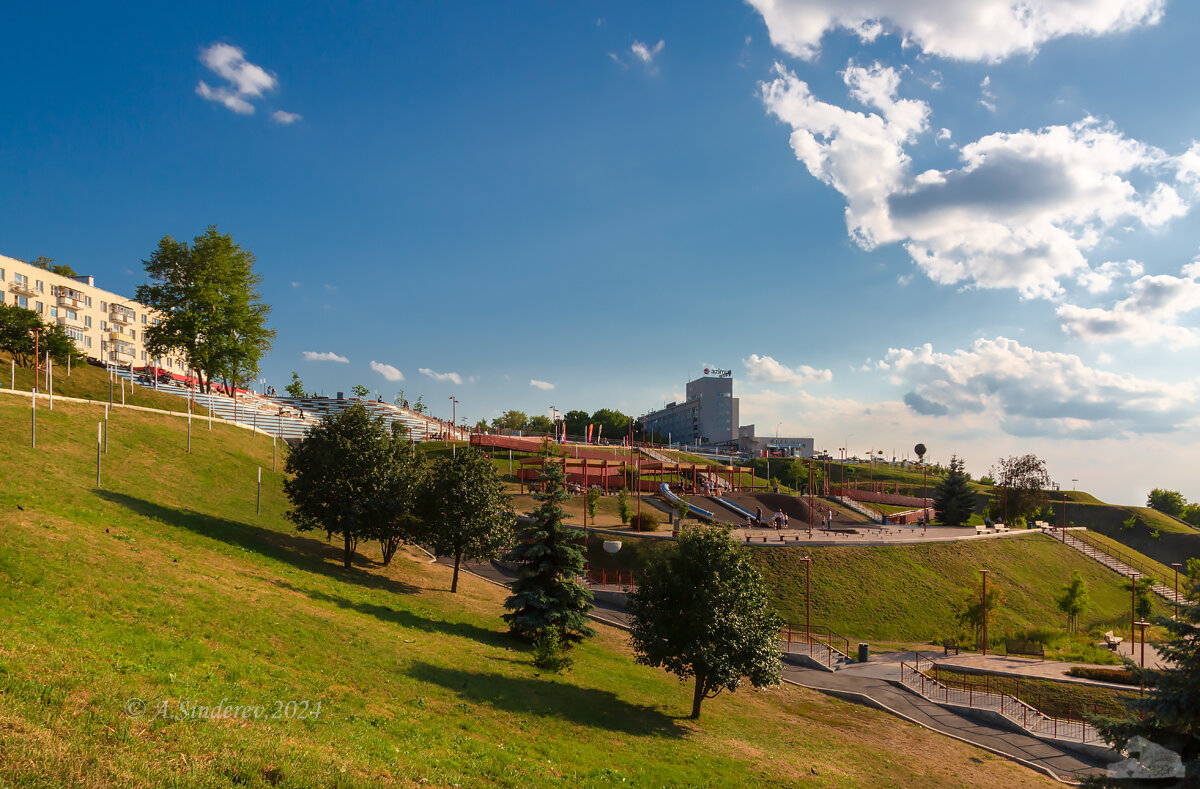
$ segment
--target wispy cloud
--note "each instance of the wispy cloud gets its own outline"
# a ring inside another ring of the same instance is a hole
[[[743,363],[751,379],[760,383],[780,383],[794,385],[801,385],[811,382],[828,382],[833,378],[830,369],[817,369],[807,365],[801,365],[795,369],[787,367],[770,356],[751,354]]]
[[[370,363],[370,368],[384,377],[386,380],[396,382],[405,380],[402,372],[397,368],[391,365],[384,363],[380,363],[373,360]]]
[[[665,46],[665,41],[660,40],[651,47],[642,42],[635,40],[631,47],[631,51],[635,57],[647,66],[652,66],[657,55],[662,51]]]
[[[530,379],[530,386],[543,390],[551,390],[555,388],[554,384],[536,379]]]
[[[462,377],[456,372],[439,373],[429,368],[419,368],[419,372],[437,381],[448,381],[460,386],[463,382]]]
[[[214,87],[202,80],[197,84],[196,93],[207,100],[223,104],[227,108],[238,114],[252,114],[255,108],[251,101],[260,98],[265,92],[278,88],[278,82],[276,76],[261,67],[246,60],[242,49],[226,43],[215,43],[200,52],[200,61],[218,76],[225,80],[226,85]]]
[[[301,114],[279,110],[275,110],[271,116],[274,121],[283,125],[289,125],[302,119]]]
[[[349,363],[348,358],[337,354],[333,352],[325,352],[303,351],[303,358],[307,361],[325,361],[343,363]]]

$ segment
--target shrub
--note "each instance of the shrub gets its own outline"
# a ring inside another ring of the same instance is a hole
[[[1125,669],[1112,669],[1076,666],[1068,670],[1068,675],[1081,678],[1128,685],[1139,685],[1137,678],[1129,671]]]
[[[543,629],[535,638],[533,643],[534,665],[543,670],[561,674],[572,665],[572,658],[568,655],[557,629],[552,627]]]
[[[642,532],[650,532],[657,531],[661,523],[655,515],[648,513],[644,513],[640,515],[633,515],[630,519],[631,526],[636,530]]]

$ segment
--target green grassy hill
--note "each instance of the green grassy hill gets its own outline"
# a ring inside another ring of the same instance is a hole
[[[88,364],[73,365],[69,377],[65,368],[55,365],[53,369],[53,389],[56,396],[68,397],[108,402],[110,395],[109,375],[106,369]],[[187,409],[187,399],[139,386],[132,386],[125,381],[125,404],[184,413]],[[33,385],[35,369],[17,367],[15,371],[15,389],[28,395]],[[11,356],[0,352],[0,386],[8,388],[12,380]],[[113,403],[121,403],[121,381],[117,380],[113,388]],[[207,415],[207,410],[197,405],[194,413]],[[45,387],[44,382],[45,370],[43,366],[42,379],[39,383],[44,393]]]
[[[981,568],[990,570],[989,583],[1004,590],[1005,600],[990,634],[999,642],[1004,635],[1040,631],[1058,641],[1049,631],[1065,627],[1065,619],[1053,602],[1075,569],[1084,576],[1094,606],[1081,619],[1082,630],[1102,632],[1111,628],[1128,630],[1129,597],[1119,576],[1080,553],[1041,534],[1030,534],[1002,539],[883,547],[847,546],[815,546],[811,548],[753,548],[750,554],[765,574],[777,606],[792,623],[805,621],[805,568],[801,557],[811,554],[812,619],[849,638],[892,643],[924,642],[959,636],[962,630],[955,617],[967,597],[980,594]],[[642,568],[649,554],[663,548],[659,542],[635,538],[625,539],[620,554],[604,555],[597,537],[588,553],[594,567]],[[1099,662],[1112,656],[1079,644],[1063,644],[1064,657]]]
[[[1106,536],[1165,565],[1175,562],[1186,563],[1188,558],[1200,557],[1200,531],[1186,524],[1148,507],[1067,503],[1066,512],[1067,521],[1073,525],[1082,526]],[[1130,517],[1135,518],[1131,527],[1124,526]],[[1165,576],[1161,579],[1170,582],[1170,577]]]
[[[576,652],[576,667],[566,676],[538,674],[526,649],[502,631],[502,590],[467,576],[458,595],[448,594],[448,570],[416,554],[401,554],[385,569],[369,545],[354,570],[340,569],[340,550],[316,534],[298,534],[284,519],[279,475],[270,473],[271,441],[225,425],[196,431],[192,455],[186,455],[185,422],[142,412],[117,411],[100,488],[95,490],[95,425],[100,406],[64,404],[40,417],[38,449],[24,443],[26,402],[0,393],[0,622],[0,784],[19,787],[416,786],[841,786],[1052,785],[1038,774],[878,712],[791,687],[721,696],[709,702],[699,724],[686,720],[691,690],[664,673],[634,665],[622,632],[606,629]],[[262,515],[255,513],[256,468],[265,467]],[[211,717],[213,707],[230,707],[225,717]]]

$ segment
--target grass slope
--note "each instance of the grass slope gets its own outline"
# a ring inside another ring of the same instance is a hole
[[[502,591],[468,576],[452,597],[446,568],[403,554],[387,569],[366,558],[351,572],[339,568],[340,551],[316,536],[297,534],[284,519],[279,475],[270,473],[271,442],[225,425],[196,432],[193,455],[184,455],[184,424],[153,414],[119,411],[113,421],[102,487],[95,491],[93,429],[100,407],[66,404],[41,419],[39,449],[24,446],[24,402],[0,394],[0,622],[0,782],[7,786],[559,786],[659,785],[1000,786],[1051,784],[1038,774],[882,714],[792,687],[722,696],[708,703],[699,725],[685,719],[690,691],[666,674],[633,664],[622,633],[606,629],[576,652],[576,668],[567,676],[538,675],[526,651],[500,628]],[[261,704],[265,719],[195,717],[189,708]],[[256,515],[254,480],[257,467],[265,466],[262,515]],[[288,702],[308,703],[309,718],[289,717]],[[126,714],[131,697],[145,702],[145,715]]]
[[[1099,504],[1080,504],[1068,503],[1066,511],[1067,519],[1073,525],[1084,526],[1154,560],[1163,566],[1174,562],[1186,563],[1188,558],[1200,557],[1200,531],[1153,509],[1146,507]],[[1135,520],[1131,529],[1123,525],[1132,516]]]
[[[55,365],[53,371],[53,387],[55,396],[68,397],[108,402],[110,394],[109,373],[102,368],[87,364],[73,365],[69,377],[65,368]],[[125,404],[184,413],[187,409],[187,399],[139,386],[132,386],[125,381]],[[33,386],[35,373],[34,369],[17,367],[15,371],[15,390],[28,394]],[[12,382],[11,356],[0,352],[0,386],[7,388]],[[117,380],[114,385],[113,402],[121,403],[121,381]],[[194,413],[207,415],[207,410],[197,405]],[[45,388],[45,370],[43,366],[40,387]]]

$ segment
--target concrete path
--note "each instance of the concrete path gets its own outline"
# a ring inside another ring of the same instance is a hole
[[[1095,758],[1009,729],[975,720],[927,700],[893,683],[899,680],[901,658],[912,658],[912,653],[897,653],[873,658],[870,662],[847,667],[832,673],[784,663],[784,679],[799,685],[879,708],[915,723],[1038,769],[1058,779],[1075,780],[1087,775],[1104,774],[1106,763]],[[1113,760],[1120,758],[1114,753]]]
[[[783,677],[785,681],[844,699],[878,708],[909,721],[1024,764],[1061,780],[1076,780],[1086,775],[1104,774],[1106,763],[1093,757],[999,726],[972,719],[927,700],[899,686],[901,661],[912,661],[913,653],[889,653],[873,657],[866,663],[851,665],[833,673],[783,662]],[[612,595],[599,592],[595,600],[594,619],[628,630],[628,617],[623,607],[623,595]],[[462,569],[498,584],[507,585],[514,577],[511,571],[496,563],[464,563]],[[921,656],[942,661],[941,652],[928,652]]]

